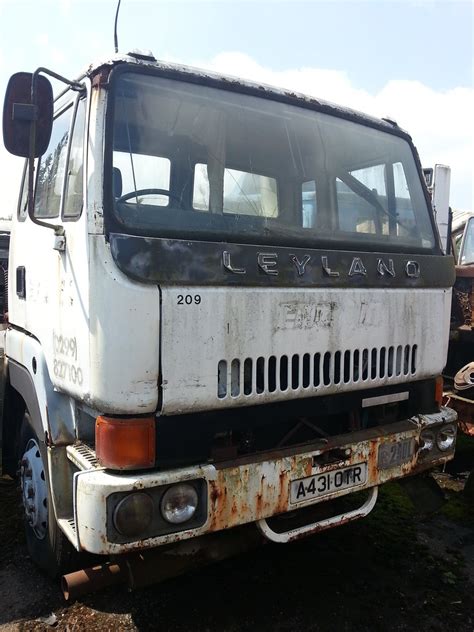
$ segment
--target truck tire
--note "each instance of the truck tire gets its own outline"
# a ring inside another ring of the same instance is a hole
[[[29,414],[26,412],[23,419],[20,435],[19,450],[19,474],[20,486],[25,522],[25,534],[28,551],[33,561],[53,579],[69,571],[77,560],[78,554],[60,529],[52,506],[47,463],[46,447],[38,438],[32,428]]]

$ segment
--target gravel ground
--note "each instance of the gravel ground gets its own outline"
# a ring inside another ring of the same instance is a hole
[[[15,482],[0,478],[0,632],[27,630],[93,631],[97,630],[222,631],[266,630],[283,631],[315,630],[360,631],[447,630],[473,632],[474,622],[474,508],[461,493],[467,475],[454,472],[435,476],[446,494],[447,501],[441,511],[428,517],[420,515],[401,487],[395,484],[385,486],[375,509],[368,518],[290,545],[267,545],[254,552],[133,593],[121,588],[114,588],[69,604],[63,601],[58,585],[42,576],[29,559],[25,548]],[[471,447],[474,462],[474,441]]]

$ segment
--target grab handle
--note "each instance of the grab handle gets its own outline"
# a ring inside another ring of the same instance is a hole
[[[342,525],[368,515],[375,506],[378,494],[378,487],[373,487],[370,491],[369,496],[361,507],[348,512],[344,513],[307,525],[284,532],[278,533],[271,529],[266,519],[258,520],[257,526],[261,533],[269,540],[276,543],[287,543],[334,526]]]

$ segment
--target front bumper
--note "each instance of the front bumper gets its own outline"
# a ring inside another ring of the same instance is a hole
[[[263,454],[257,461],[254,456],[216,465],[208,464],[162,472],[120,474],[93,467],[76,472],[74,476],[74,518],[75,544],[78,549],[98,554],[119,554],[139,549],[159,546],[252,522],[264,520],[272,516],[362,490],[373,488],[388,481],[421,472],[446,462],[453,456],[454,446],[449,451],[441,452],[435,446],[430,452],[423,449],[420,433],[428,428],[436,430],[456,421],[456,412],[444,407],[439,413],[416,416],[397,423],[330,438],[326,443],[319,442],[311,446],[300,446],[298,454],[294,447]],[[158,488],[185,481],[199,481],[202,489],[205,514],[199,526],[161,534],[125,542],[117,542],[111,535],[112,513],[107,499],[113,494],[146,490],[151,493]],[[355,487],[336,490],[322,497],[310,498],[295,505],[290,494],[290,482],[367,462],[367,480]],[[415,443],[413,453],[401,464],[392,467],[386,463],[379,463],[379,448],[384,444],[411,440]],[[69,458],[77,463],[74,457],[74,447],[70,447]]]

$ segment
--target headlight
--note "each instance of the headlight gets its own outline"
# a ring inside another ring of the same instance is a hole
[[[447,451],[451,449],[454,445],[456,437],[456,429],[454,425],[447,425],[440,429],[437,434],[436,441],[438,447],[440,451]]]
[[[420,437],[422,442],[421,449],[423,452],[427,452],[431,451],[434,447],[435,443],[435,437],[434,433],[430,430],[426,430],[422,432]]]
[[[118,532],[123,535],[129,537],[138,536],[148,528],[153,518],[153,502],[150,496],[144,492],[137,492],[126,496],[116,505],[113,515],[114,524]]]
[[[164,494],[161,501],[161,513],[166,521],[173,524],[181,524],[191,519],[196,511],[198,503],[198,495],[194,487],[189,484],[177,484],[169,488]]]

